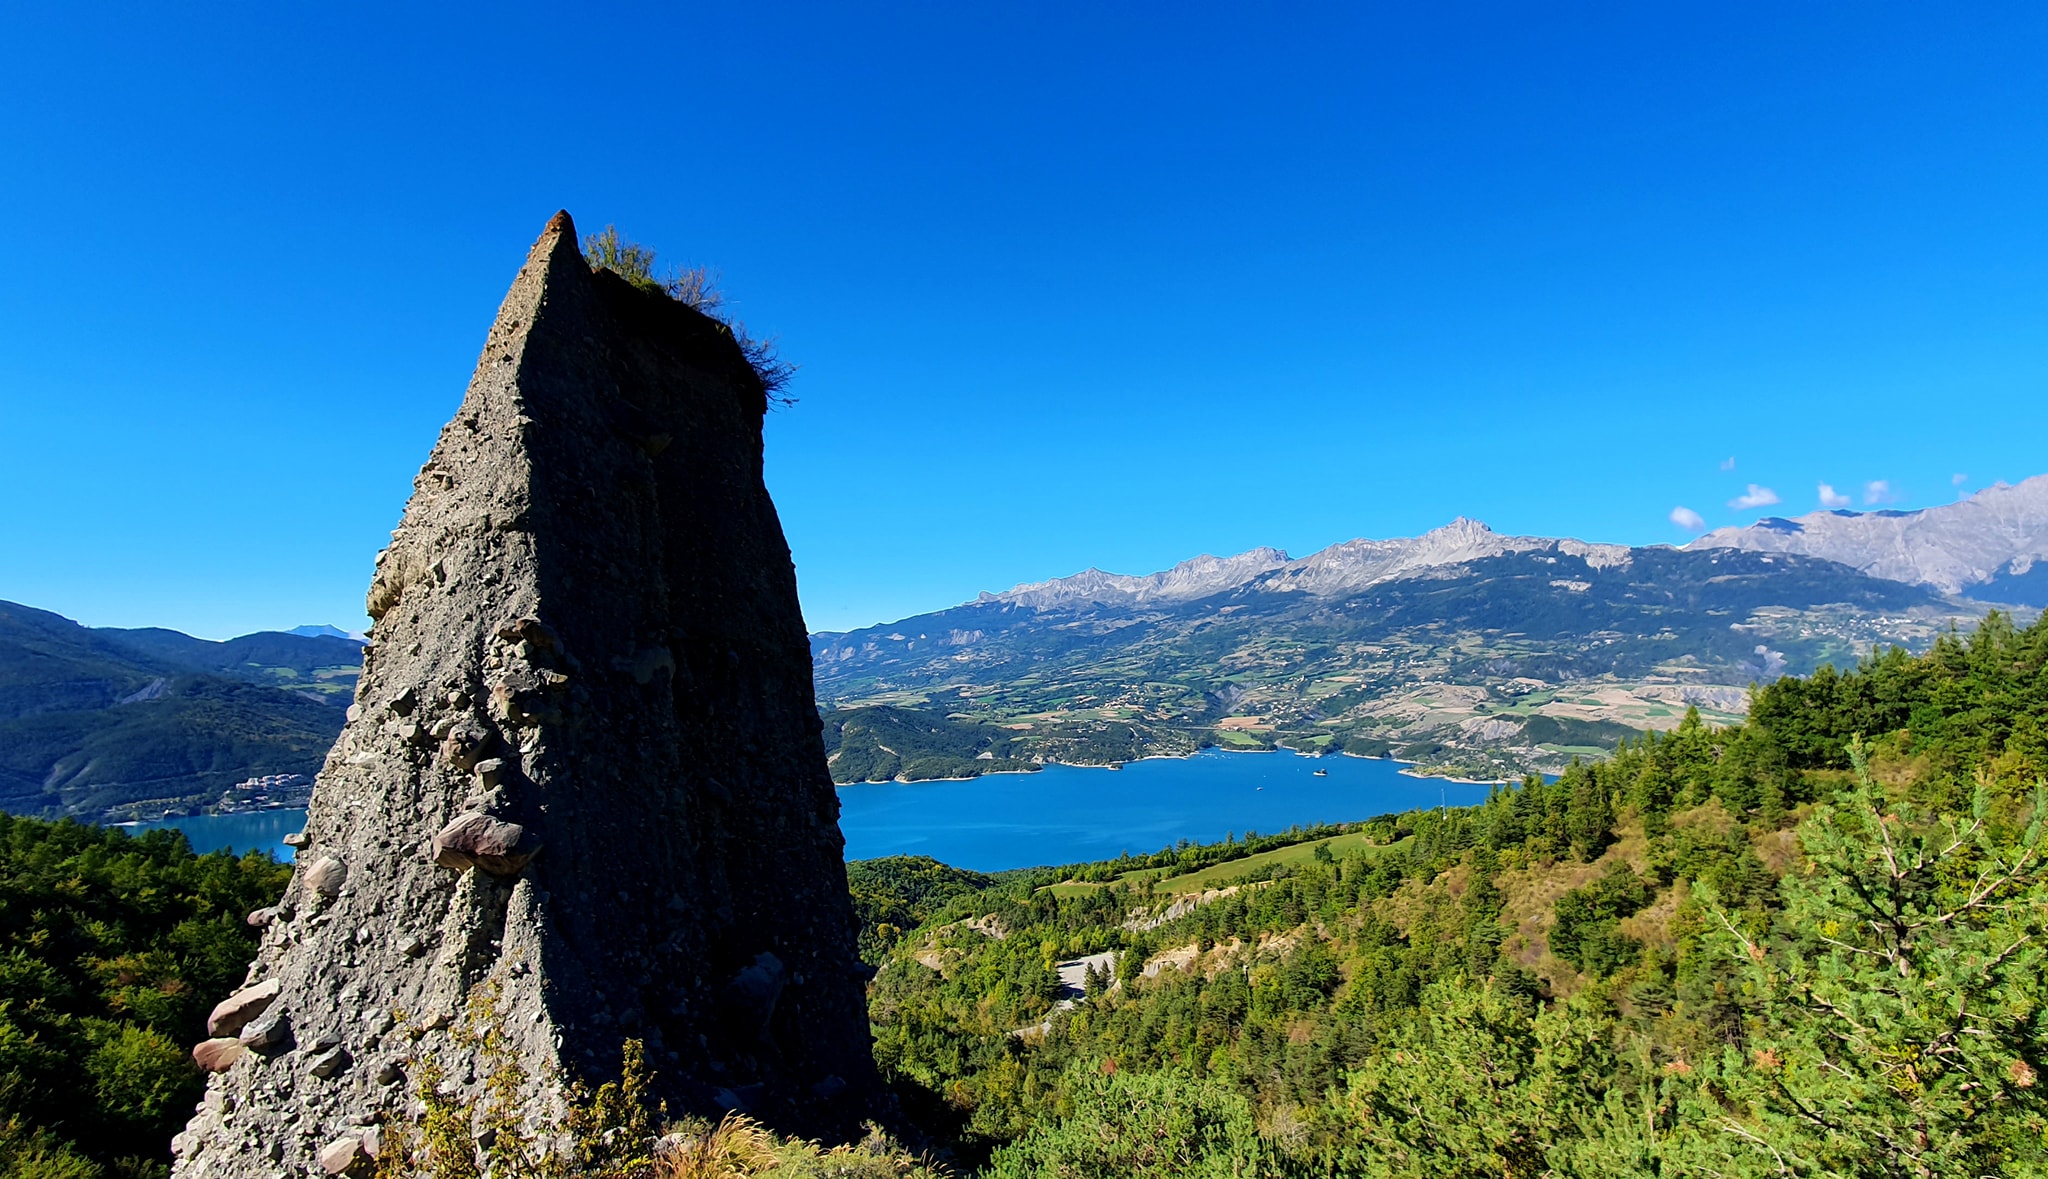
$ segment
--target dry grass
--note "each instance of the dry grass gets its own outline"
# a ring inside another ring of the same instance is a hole
[[[738,1179],[771,1174],[782,1179],[949,1179],[949,1172],[930,1160],[911,1155],[874,1126],[860,1142],[827,1148],[802,1139],[782,1139],[745,1114],[731,1112],[715,1125],[704,1122],[686,1124],[668,1134],[658,1147],[650,1179]]]
[[[1670,921],[1690,896],[1690,886],[1688,881],[1681,879],[1659,893],[1649,906],[1618,922],[1620,932],[1647,945],[1670,946],[1675,942],[1669,930]]]
[[[760,1174],[780,1166],[775,1136],[748,1116],[729,1112],[717,1125],[694,1133],[687,1129],[666,1138],[653,1166],[656,1179],[729,1179]]]

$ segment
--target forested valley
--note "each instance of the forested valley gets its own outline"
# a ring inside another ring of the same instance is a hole
[[[1428,810],[1092,864],[983,875],[908,856],[849,864],[878,1060],[895,1093],[906,1154],[884,1139],[839,1154],[731,1127],[696,1126],[694,1141],[756,1144],[719,1173],[1262,1176],[2042,1175],[2048,1152],[2048,1103],[2043,1100],[2048,772],[2048,625],[1992,616],[1974,633],[1759,688],[1745,724],[1717,729],[1691,716],[1674,731],[1624,744],[1615,757],[1499,789],[1480,807]],[[239,978],[254,938],[241,915],[272,900],[287,871],[263,857],[193,856],[181,839],[0,817],[0,1175],[162,1175],[165,1143],[203,1087],[184,1049],[203,1031],[206,1001]]]
[[[1015,873],[937,901],[921,926],[902,932],[900,914],[863,935],[881,965],[870,995],[878,1056],[910,1112],[952,1135],[964,1163],[986,1158],[994,1175],[2019,1175],[2044,1173],[2044,926],[2048,926],[2041,783],[2048,768],[2048,622],[2022,629],[1994,614],[1971,636],[1948,635],[1921,657],[1897,651],[1757,689],[1747,723],[1717,730],[1690,716],[1676,731],[1625,744],[1613,759],[1498,790],[1482,807],[1381,817],[1340,837],[1317,831],[1310,855],[1247,857],[1241,879],[1224,881],[1235,848],[1184,848],[1138,864]],[[1089,962],[1079,994],[1059,978],[1059,963]],[[1175,889],[1176,875],[1196,867],[1201,888]]]

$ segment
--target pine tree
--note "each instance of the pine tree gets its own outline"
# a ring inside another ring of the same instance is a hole
[[[1754,1174],[1901,1176],[2048,1175],[2048,1096],[2038,1078],[2048,1044],[2048,868],[2043,868],[2048,792],[2038,792],[2024,826],[2005,831],[1992,819],[1989,792],[1980,787],[1971,816],[1933,819],[1887,797],[1872,779],[1859,745],[1850,746],[1856,784],[1800,828],[1811,869],[1785,878],[1785,907],[1776,934],[1759,932],[1710,902],[1710,920],[1720,945],[1742,964],[1753,1014],[1748,1042],[1707,1070],[1686,1120],[1702,1149]]]

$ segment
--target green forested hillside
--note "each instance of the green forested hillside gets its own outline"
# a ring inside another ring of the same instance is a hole
[[[2048,623],[2021,630],[1995,615],[1975,635],[1762,689],[1748,724],[1718,730],[1690,716],[1676,732],[1626,744],[1614,759],[1501,791],[1479,808],[1400,815],[1241,874],[1167,878],[1154,871],[1022,874],[952,903],[896,943],[871,990],[878,1056],[906,1098],[1010,1175],[2038,1175],[2047,1156],[2048,896],[2040,786],[2048,767]],[[1062,986],[1057,967],[1106,950],[1117,955],[1076,993]]]
[[[1012,769],[1010,749],[1013,735],[997,726],[949,718],[936,712],[885,706],[830,710],[824,713],[823,738],[834,781],[844,783],[891,780],[901,776],[915,781],[975,776],[993,762]]]
[[[847,864],[848,885],[859,924],[859,953],[864,960],[875,964],[905,930],[919,925],[950,901],[970,895],[995,884],[990,876],[946,865],[926,856],[891,856]]]
[[[187,1051],[206,1036],[205,1018],[214,1002],[241,982],[257,941],[244,916],[275,899],[290,871],[264,856],[193,855],[181,833],[154,830],[138,837],[70,822],[54,823],[0,816],[0,1174],[22,1179],[164,1174],[169,1164],[169,1143],[203,1090],[203,1078]]]
[[[260,774],[316,773],[343,722],[361,659],[359,645],[344,639],[265,633],[217,643],[165,630],[93,630],[46,611],[0,601],[0,812],[46,815],[72,814],[96,819],[109,809],[152,804],[152,813],[210,803],[235,782]]]

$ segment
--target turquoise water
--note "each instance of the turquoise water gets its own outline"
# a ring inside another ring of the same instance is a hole
[[[1307,758],[1288,753],[1229,753],[1208,751],[1187,759],[1153,759],[1111,769],[1050,766],[1036,773],[992,775],[969,781],[861,784],[839,788],[849,860],[899,854],[929,855],[949,864],[982,871],[1087,861],[1157,850],[1183,840],[1213,842],[1251,831],[1273,833],[1298,824],[1351,821],[1418,807],[1473,804],[1485,798],[1487,786],[1404,776],[1401,762],[1345,757]],[[281,838],[303,827],[304,810],[170,820],[145,826],[170,826],[185,831],[197,852],[266,850],[284,861],[291,857]]]
[[[200,816],[139,823],[129,830],[171,828],[184,831],[195,852],[202,854],[224,849],[240,854],[252,850],[266,851],[281,861],[289,862],[294,851],[282,843],[284,836],[303,829],[306,813],[302,808],[217,816]]]
[[[849,860],[899,854],[928,855],[952,865],[981,871],[1097,860],[1158,850],[1184,839],[1200,843],[1222,841],[1229,833],[1278,832],[1295,825],[1358,820],[1443,802],[1456,807],[1484,801],[1488,786],[1404,776],[1402,762],[1344,757],[1309,758],[1289,753],[1228,753],[1210,750],[1190,758],[1142,760],[1114,769],[1049,766],[1032,774],[998,774],[963,782],[858,784],[839,788]]]

